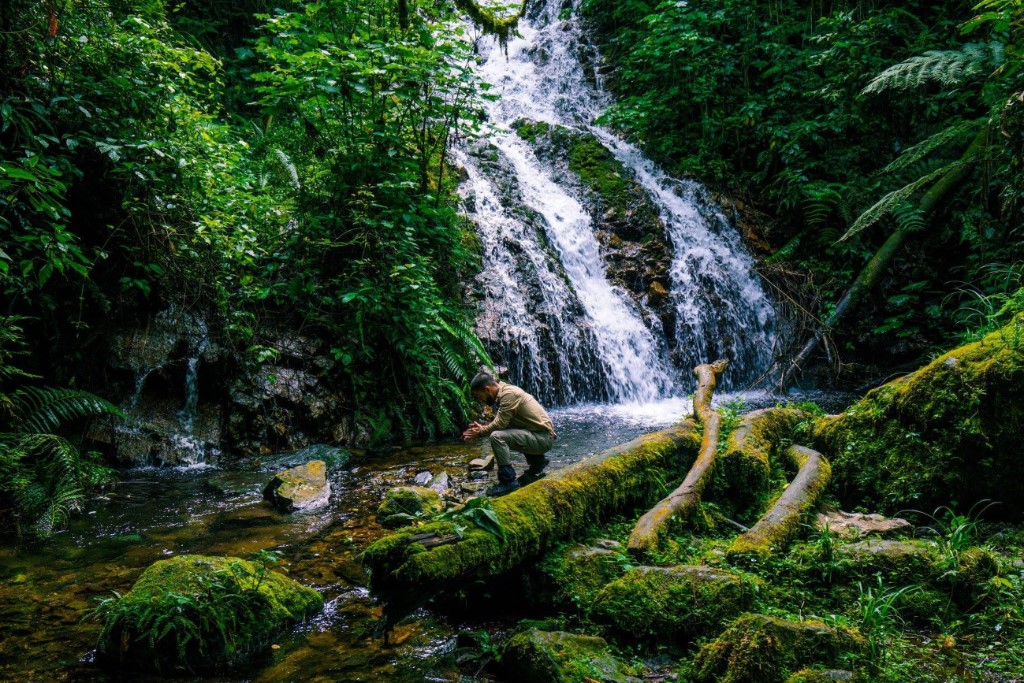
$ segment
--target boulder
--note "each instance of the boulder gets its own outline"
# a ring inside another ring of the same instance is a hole
[[[384,528],[394,529],[411,524],[415,519],[432,515],[441,511],[443,506],[438,492],[430,488],[418,486],[408,486],[395,488],[387,492],[377,511],[378,520]]]
[[[619,579],[608,584],[595,597],[590,614],[592,620],[606,627],[608,631],[626,639],[686,645],[695,638],[713,631],[724,622],[751,608],[758,580],[713,567],[684,565],[671,567],[638,567],[627,572]]]
[[[607,643],[603,638],[579,635],[561,631],[543,631],[532,628],[512,637],[503,648],[500,661],[500,669],[506,680],[527,683],[574,683],[580,681],[597,681],[603,683],[615,683],[640,682],[637,678],[627,675],[621,663],[609,652]]]
[[[326,477],[326,462],[315,460],[275,474],[263,491],[263,497],[284,512],[314,508],[324,504],[328,501],[330,493],[330,485]]]
[[[786,683],[832,683],[837,681],[855,683],[859,679],[853,671],[842,669],[815,669],[807,668],[796,672],[787,679]]]
[[[739,619],[716,639],[702,648],[695,660],[698,681],[714,681],[722,683],[775,683],[786,679],[786,673],[813,664],[831,665],[838,662],[843,654],[863,651],[866,642],[859,633],[850,629],[830,627],[819,621],[791,621],[759,614],[746,614]]]
[[[933,543],[917,540],[869,539],[843,545],[835,550],[838,557],[847,561],[850,573],[855,576],[869,576],[877,572],[882,574],[901,586],[916,583],[935,574],[934,565],[938,558],[937,548]]]
[[[210,670],[236,665],[270,646],[273,638],[292,624],[317,612],[323,605],[321,594],[259,564],[236,558],[183,555],[154,563],[146,569],[129,592],[102,605],[98,611],[103,623],[97,646],[97,661],[123,669],[154,669],[160,672]]]

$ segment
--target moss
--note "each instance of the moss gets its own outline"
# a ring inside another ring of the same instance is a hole
[[[802,669],[791,676],[787,679],[786,683],[832,683],[844,681],[853,683],[860,680],[854,672],[842,669]]]
[[[946,571],[939,577],[942,585],[948,587],[953,599],[960,609],[970,611],[975,609],[985,602],[989,595],[989,587],[992,579],[1000,575],[999,560],[993,552],[984,548],[971,548],[958,553],[956,571]]]
[[[734,561],[741,558],[754,557],[760,560],[785,547],[800,530],[803,517],[814,508],[830,477],[830,465],[816,451],[798,446],[792,446],[786,451],[787,457],[799,466],[799,472],[769,512],[759,520],[755,526],[735,539],[727,552],[730,559]]]
[[[430,488],[415,486],[407,486],[389,490],[385,495],[377,511],[378,520],[386,528],[396,528],[410,524],[414,518],[429,516],[440,512],[443,506],[438,492]]]
[[[1024,423],[1024,348],[1020,343],[1020,320],[980,341],[948,352],[918,371],[876,389],[841,414],[817,419],[812,432],[814,445],[829,457],[834,469],[833,487],[845,505],[882,505],[884,511],[894,511],[911,505],[928,510],[953,500],[968,501],[990,498],[1004,502],[999,511],[1010,516],[1024,510],[1024,441],[1020,437],[1020,425]]]
[[[553,548],[559,541],[581,535],[591,526],[607,519],[615,513],[652,503],[663,493],[660,482],[676,473],[685,471],[699,445],[689,421],[675,428],[644,436],[591,457],[495,501],[491,506],[504,532],[504,542],[492,534],[475,528],[465,530],[461,540],[414,554],[407,552],[410,536],[428,534],[446,536],[454,533],[451,523],[431,523],[381,539],[364,551],[363,562],[370,572],[370,588],[388,600],[398,601],[438,590],[469,577],[483,578],[497,576]]]
[[[778,449],[786,444],[796,429],[810,417],[808,413],[799,410],[780,408],[771,408],[751,412],[744,416],[740,424],[732,430],[717,458],[715,473],[707,495],[727,505],[726,513],[743,518],[759,513],[771,491],[771,461],[776,455]]]
[[[628,640],[637,640],[686,645],[693,639],[714,630],[724,621],[734,617],[751,606],[758,583],[755,579],[706,566],[684,565],[673,567],[639,567],[629,571],[621,578],[609,584],[596,595],[590,614],[592,620],[607,627],[610,632]]]
[[[544,122],[536,122],[525,119],[520,119],[513,124],[513,128],[520,137],[532,144],[536,144],[539,137],[549,135],[552,128],[551,124]]]
[[[698,681],[719,681],[723,683],[777,683],[794,670],[812,664],[835,664],[846,653],[863,651],[865,643],[860,634],[850,629],[830,627],[819,621],[790,621],[759,614],[748,614],[740,618],[714,641],[702,648],[696,659]]]
[[[843,560],[844,573],[854,578],[869,576],[875,573],[880,573],[896,585],[908,585],[932,578],[940,574],[938,548],[934,543],[917,540],[868,539],[860,542],[842,545],[836,551],[837,556]]]
[[[613,683],[631,680],[622,666],[608,650],[608,645],[602,638],[578,635],[561,631],[549,632],[532,628],[512,637],[503,648],[500,663],[501,672],[507,680],[528,683],[574,683],[578,681],[597,680]]]
[[[132,668],[181,669],[213,669],[236,664],[271,644],[271,638],[291,624],[318,611],[324,603],[319,593],[265,567],[237,558],[184,555],[154,563],[145,571],[127,594],[100,609],[105,619],[96,651],[100,660]]]
[[[539,604],[557,609],[574,608],[586,610],[591,604],[596,594],[608,583],[622,576],[628,565],[626,556],[615,550],[577,545],[567,548],[559,549],[548,555],[539,565],[538,589],[534,597]]]

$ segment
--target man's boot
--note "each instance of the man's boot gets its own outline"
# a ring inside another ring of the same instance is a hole
[[[549,459],[544,454],[524,454],[526,458],[529,468],[519,477],[518,482],[520,486],[524,486],[537,480],[545,476],[543,471],[549,463]]]
[[[498,484],[488,489],[486,493],[490,497],[497,497],[505,495],[519,489],[520,485],[517,481],[514,467],[510,465],[500,466],[498,470]]]

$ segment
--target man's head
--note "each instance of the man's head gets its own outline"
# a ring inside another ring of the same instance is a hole
[[[498,388],[496,379],[488,373],[481,371],[475,375],[470,384],[471,393],[476,400],[487,405],[493,405],[496,400]]]

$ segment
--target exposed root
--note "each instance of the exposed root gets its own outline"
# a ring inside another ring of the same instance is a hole
[[[800,469],[798,473],[775,504],[751,529],[734,540],[727,552],[729,556],[767,556],[783,547],[798,532],[802,515],[813,507],[829,481],[831,470],[829,464],[819,452],[802,446],[792,446],[785,451],[787,458]]]
[[[673,517],[689,518],[700,504],[702,494],[713,470],[721,424],[721,416],[710,407],[718,376],[727,369],[727,360],[719,360],[711,364],[702,364],[693,370],[698,379],[698,387],[694,397],[694,413],[703,424],[703,436],[699,455],[682,484],[642,517],[632,531],[627,544],[630,552],[642,554],[656,549],[667,524]]]

